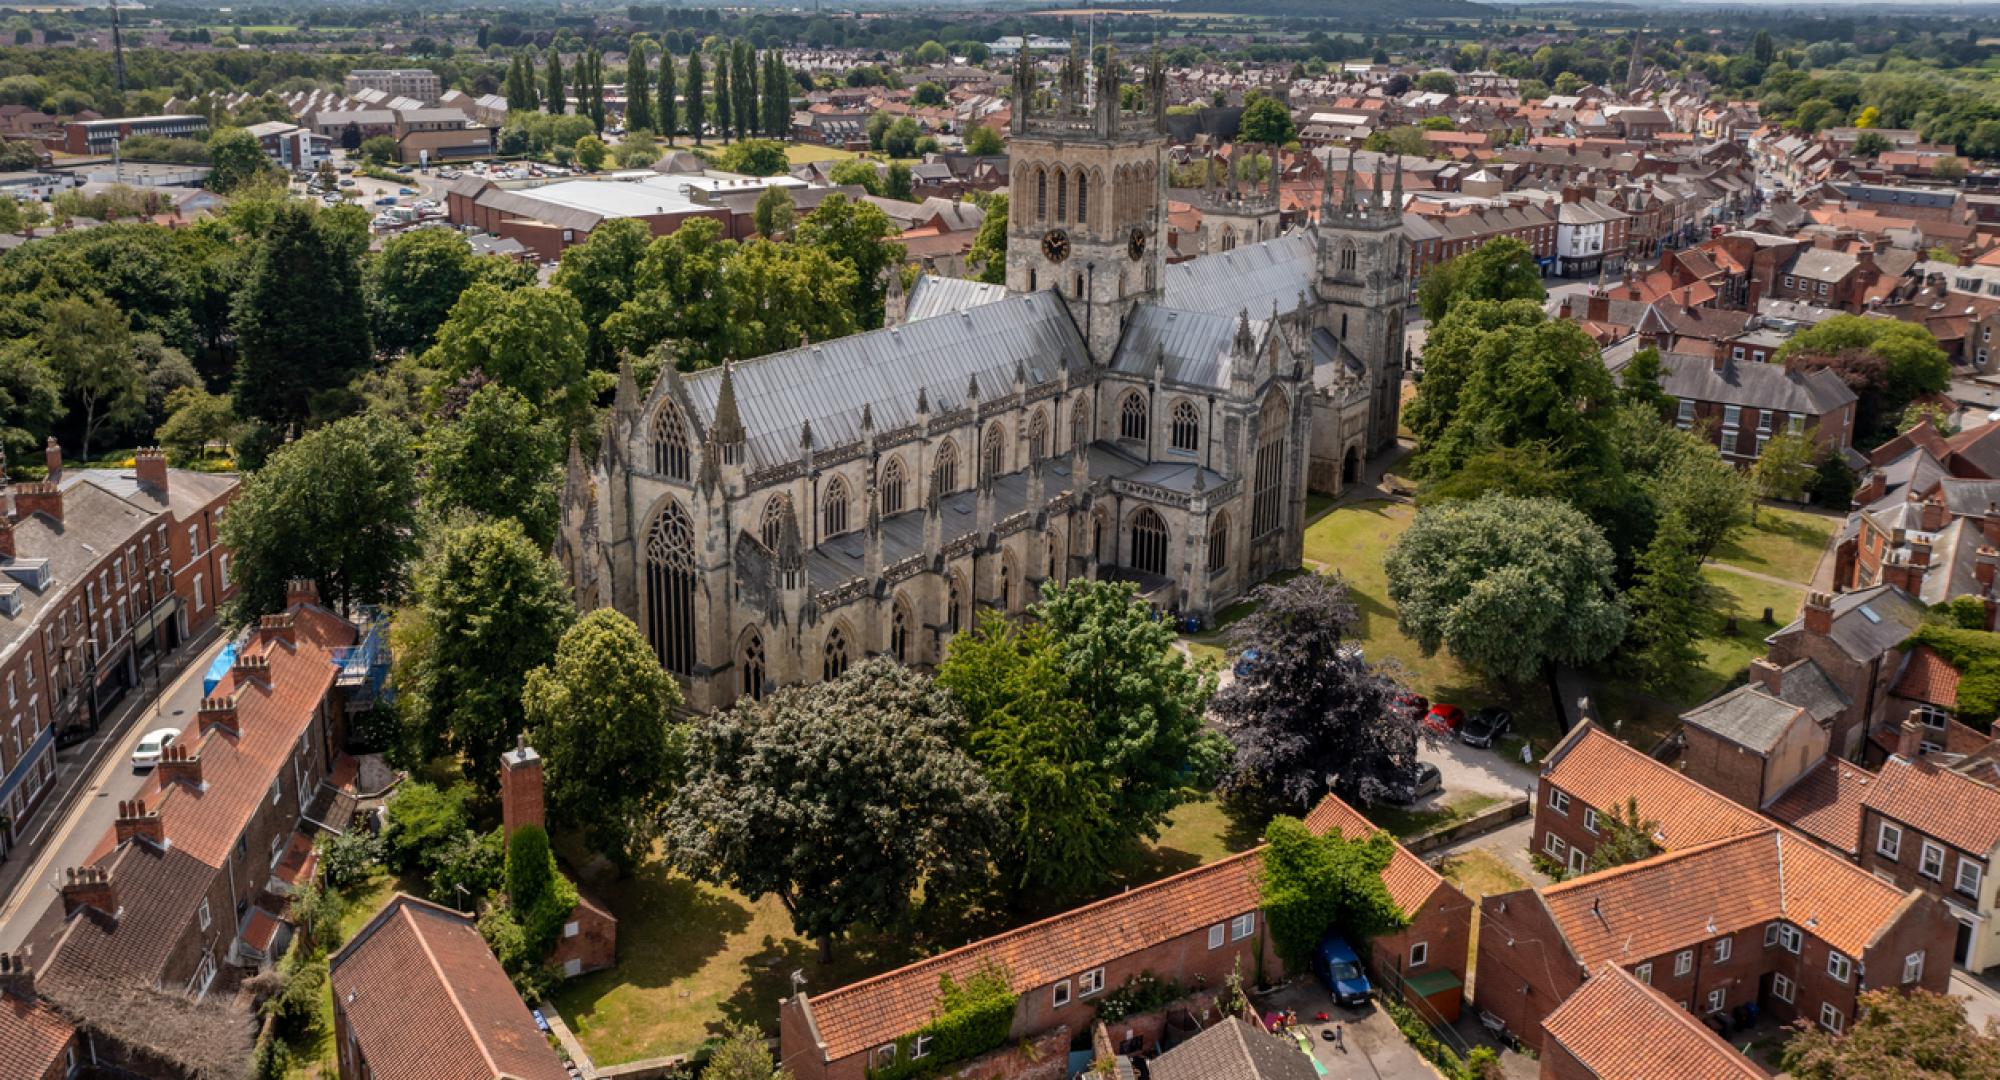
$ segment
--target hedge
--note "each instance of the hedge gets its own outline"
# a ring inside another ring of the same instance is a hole
[[[937,1016],[917,1031],[897,1039],[895,1061],[866,1069],[869,1080],[895,1080],[933,1076],[962,1061],[993,1050],[1008,1042],[1018,998],[1012,993],[1007,972],[996,965],[979,969],[960,986],[949,974],[940,975],[940,998]],[[920,1036],[931,1040],[923,1058],[911,1058],[910,1051]]]

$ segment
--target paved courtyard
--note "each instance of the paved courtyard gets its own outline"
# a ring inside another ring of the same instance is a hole
[[[1387,1013],[1372,1005],[1358,1009],[1333,1005],[1329,993],[1315,979],[1299,979],[1268,995],[1252,995],[1253,1006],[1261,1013],[1293,1011],[1312,1038],[1316,1057],[1327,1080],[1436,1080],[1438,1072],[1408,1043]],[[1338,1027],[1341,1042],[1330,1041],[1326,1036]],[[1321,1021],[1315,1018],[1323,1013],[1329,1019]]]

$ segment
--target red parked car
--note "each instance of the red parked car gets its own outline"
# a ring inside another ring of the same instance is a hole
[[[1441,734],[1448,735],[1456,733],[1465,723],[1465,713],[1460,707],[1450,704],[1438,703],[1431,706],[1424,719],[1425,726]]]

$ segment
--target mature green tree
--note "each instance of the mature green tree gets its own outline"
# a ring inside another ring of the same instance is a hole
[[[1636,797],[1628,797],[1625,805],[1600,820],[1601,834],[1586,867],[1586,873],[1594,873],[1650,858],[1664,850],[1655,837],[1661,831],[1658,821],[1641,817]]]
[[[1862,993],[1858,1011],[1844,1035],[1815,1027],[1798,1032],[1785,1045],[1780,1062],[1788,1075],[1806,1080],[1969,1080],[2000,1075],[2000,1023],[1988,1018],[1983,1034],[1967,1020],[1965,1003],[1956,996],[1903,987],[1887,986]]]
[[[896,119],[888,126],[883,139],[883,149],[891,158],[909,158],[915,155],[916,142],[922,133],[919,125],[912,117],[905,116]]]
[[[886,198],[904,201],[914,201],[914,184],[913,173],[907,164],[896,160],[888,165],[883,180],[883,193]]]
[[[1246,105],[1239,121],[1238,146],[1245,143],[1266,146],[1282,146],[1293,141],[1297,136],[1291,115],[1284,103],[1272,97],[1254,93]]]
[[[754,239],[738,246],[725,265],[728,346],[733,357],[750,358],[798,346],[802,340],[825,340],[855,333],[860,280],[852,267],[818,247]]]
[[[753,901],[772,894],[784,906],[797,933],[820,940],[822,961],[831,960],[833,939],[857,925],[891,926],[909,912],[918,886],[934,902],[985,876],[1000,827],[1001,806],[975,762],[960,749],[966,720],[947,694],[924,677],[878,657],[830,682],[787,688],[696,720],[689,742],[686,779],[662,817],[670,860],[689,875],[733,888]]]
[[[1397,607],[1399,627],[1429,656],[1443,648],[1472,669],[1517,683],[1535,677],[1549,664],[1587,665],[1607,655],[1624,637],[1627,616],[1613,586],[1614,560],[1602,532],[1576,509],[1554,500],[1491,495],[1473,501],[1445,502],[1425,507],[1385,560],[1391,598]]]
[[[311,431],[273,453],[261,469],[247,476],[219,531],[219,541],[234,554],[232,576],[238,591],[230,610],[230,622],[240,625],[283,609],[289,579],[313,579],[327,603],[345,612],[360,603],[385,604],[402,598],[405,567],[414,550],[416,486],[408,433],[376,416],[347,418]]]
[[[639,286],[640,265],[654,239],[646,223],[633,217],[605,221],[592,231],[585,243],[566,248],[551,282],[576,300],[589,334],[589,355],[592,368],[609,371],[616,367],[616,350],[604,335],[605,321],[634,295]]]
[[[1456,82],[1450,73],[1442,71],[1429,71],[1419,76],[1415,84],[1417,90],[1429,93],[1455,94],[1457,89]]]
[[[121,429],[144,416],[146,401],[145,374],[126,318],[110,300],[70,297],[55,303],[46,310],[45,322],[37,342],[49,369],[61,385],[64,400],[81,428],[80,457],[89,461],[93,442],[104,428]]]
[[[692,135],[697,146],[701,145],[706,122],[707,113],[704,98],[705,77],[699,49],[690,49],[683,89],[685,107],[684,111],[686,127]]]
[[[760,126],[759,73],[754,61],[753,48],[747,40],[737,39],[732,46],[732,87],[737,139],[746,139]]]
[[[417,599],[433,640],[416,668],[410,690],[420,703],[415,712],[420,745],[429,753],[447,749],[463,758],[466,774],[487,791],[496,789],[499,757],[528,726],[521,695],[529,672],[550,661],[574,614],[560,567],[510,519],[461,525],[446,532],[415,575]]]
[[[765,189],[758,199],[753,210],[753,220],[758,233],[767,239],[780,240],[788,239],[796,224],[796,211],[788,189],[774,185]]]
[[[726,171],[752,176],[775,176],[786,172],[788,162],[783,145],[768,139],[742,139],[725,149],[719,158],[718,165]]]
[[[1368,664],[1351,643],[1359,616],[1343,581],[1309,572],[1279,585],[1260,585],[1253,594],[1258,607],[1230,628],[1230,648],[1245,659],[1234,681],[1215,696],[1208,713],[1235,749],[1222,789],[1305,814],[1329,792],[1362,805],[1384,797],[1409,776],[1423,731],[1420,717],[1394,704],[1402,690],[1390,674]]]
[[[795,242],[816,248],[852,269],[856,277],[855,300],[859,329],[871,329],[882,325],[888,273],[902,262],[906,249],[892,239],[898,231],[880,208],[863,201],[850,201],[842,194],[827,195],[799,224]]]
[[[1173,646],[1174,630],[1137,597],[1134,584],[1075,580],[1060,588],[1046,582],[1032,614],[1047,625],[1056,640],[1076,697],[1092,720],[1105,765],[1118,780],[1113,790],[1113,813],[1138,835],[1154,837],[1173,807],[1214,785],[1228,755],[1226,741],[1203,726],[1204,711],[1216,685],[1214,678],[1195,669]]]
[[[725,282],[724,270],[737,246],[723,237],[720,223],[705,218],[689,221],[667,236],[654,239],[646,247],[630,280],[632,292],[602,324],[603,340],[613,356],[619,349],[640,357],[662,344],[674,344],[684,370],[697,370],[720,362],[729,353],[728,294],[732,285]],[[606,270],[612,269],[621,259],[605,259]],[[603,280],[594,273],[577,281]],[[608,297],[613,287],[602,287]]]
[[[835,186],[861,186],[868,194],[880,196],[882,192],[882,174],[875,162],[864,159],[855,158],[836,162],[828,172],[829,179]]]
[[[545,956],[556,942],[558,932],[577,904],[578,896],[574,887],[559,870],[544,826],[526,822],[517,826],[506,842],[505,869],[508,908],[521,926],[531,953]]]
[[[1006,256],[1009,210],[1008,195],[996,194],[988,199],[984,207],[985,214],[968,253],[968,264],[978,268],[978,280],[991,284],[1003,284],[1006,279]]]
[[[219,444],[226,454],[240,425],[228,395],[207,393],[198,387],[185,387],[173,391],[166,399],[167,420],[156,430],[156,438],[178,464],[185,465],[207,459],[211,444]]]
[[[239,413],[277,426],[314,417],[316,400],[344,388],[369,365],[372,355],[367,307],[360,266],[366,238],[357,244],[331,213],[316,213],[300,203],[286,203],[274,213],[235,298],[233,320],[239,352],[234,390]]]
[[[358,148],[358,152],[369,165],[384,166],[395,160],[398,154],[398,147],[394,138],[388,135],[376,135],[363,140]]]
[[[735,131],[735,111],[737,99],[731,86],[733,61],[733,52],[725,41],[715,58],[715,67],[712,87],[714,95],[713,109],[718,135],[724,139],[730,139]]]
[[[29,339],[0,342],[0,446],[13,461],[29,460],[44,444],[62,410],[61,381],[50,369],[46,360]]]
[[[579,827],[591,848],[608,856],[628,875],[646,856],[682,768],[687,726],[674,718],[683,701],[677,683],[662,668],[651,646],[628,617],[605,607],[588,614],[563,634],[551,662],[528,673],[523,696],[528,726],[547,763],[550,808],[556,818]]]
[[[465,237],[451,230],[419,229],[392,236],[366,268],[365,282],[377,348],[385,353],[427,350],[465,288],[499,268],[475,255]]]
[[[1857,394],[1856,440],[1880,441],[1894,434],[1887,430],[1908,404],[1926,393],[1940,393],[1948,388],[1951,376],[1950,361],[1929,330],[1921,325],[1890,319],[1845,315],[1837,315],[1791,337],[1772,360],[1777,364],[1793,364],[1805,371],[1824,367],[1835,372]]]
[[[732,1024],[727,1029],[721,1041],[716,1043],[702,1074],[708,1080],[791,1080],[792,1074],[774,1060],[763,1033],[752,1024]]]
[[[627,100],[626,127],[628,131],[653,129],[650,65],[649,60],[649,40],[642,36],[634,36],[628,43],[625,89]]]
[[[965,137],[965,148],[968,153],[983,155],[994,155],[1004,153],[1004,144],[998,131],[989,126],[982,124],[972,128]]]
[[[552,46],[547,52],[546,65],[545,99],[546,111],[554,115],[561,115],[569,111],[565,91],[566,85],[559,51]]]
[[[1543,300],[1546,296],[1539,267],[1531,250],[1519,240],[1509,235],[1495,238],[1464,254],[1431,267],[1420,280],[1418,302],[1425,319],[1433,323],[1443,318],[1453,303],[1465,300]]]
[[[1662,386],[1663,371],[1662,358],[1658,349],[1651,346],[1637,350],[1619,375],[1620,395],[1625,402],[1645,407],[1661,420],[1667,419],[1676,402],[1672,395],[1666,394]]]
[[[462,294],[438,332],[436,343],[424,356],[424,364],[437,370],[448,385],[476,371],[517,392],[548,415],[560,418],[571,431],[581,431],[589,422],[591,387],[585,376],[589,335],[578,303],[566,290],[535,288],[505,290],[488,283],[476,283]]]
[[[1345,837],[1337,830],[1316,836],[1297,818],[1280,815],[1264,828],[1266,840],[1258,875],[1259,906],[1264,910],[1274,945],[1287,964],[1302,967],[1329,927],[1339,927],[1344,933],[1364,940],[1400,929],[1409,921],[1381,878],[1397,848],[1387,833],[1376,829],[1367,836]]]
[[[670,50],[663,47],[661,53],[658,86],[658,100],[655,119],[660,134],[665,137],[670,147],[680,128],[680,108],[674,58]]]
[[[528,537],[544,551],[555,541],[564,435],[559,423],[541,417],[533,405],[504,385],[488,384],[477,389],[456,413],[427,432],[425,460],[427,467],[422,486],[424,507],[440,519],[462,509],[491,519],[510,518],[519,523]]]
[[[597,135],[586,135],[579,139],[574,148],[577,163],[585,172],[595,172],[603,166],[609,152],[605,143]]]
[[[1633,667],[1651,687],[1671,686],[1699,664],[1701,657],[1697,642],[1701,621],[1708,612],[1706,584],[1701,575],[1701,558],[1690,530],[1678,512],[1668,512],[1661,517],[1650,543],[1638,559],[1632,588],[1625,598],[1631,614],[1625,648]]]
[[[579,85],[580,106],[588,115],[596,133],[601,136],[606,124],[605,87],[602,54],[593,46],[585,55],[586,80]]]
[[[768,137],[782,139],[790,134],[792,81],[779,48],[770,48],[765,53],[763,83],[763,129]]]
[[[1804,432],[1796,433],[1778,433],[1767,441],[1751,473],[1760,498],[1794,502],[1804,502],[1816,477],[1815,466],[1820,453],[1810,434]]]
[[[240,127],[223,127],[213,133],[206,142],[211,170],[206,182],[211,189],[223,193],[229,193],[266,175],[272,167],[256,137]]]
[[[1723,459],[1715,447],[1700,432],[1683,430],[1662,420],[1650,407],[1625,405],[1615,411],[1611,426],[1613,442],[1625,477],[1633,480],[1636,490],[1626,493],[1623,503],[1600,499],[1593,507],[1598,522],[1621,551],[1640,548],[1651,535],[1651,519],[1677,513],[1690,531],[1694,554],[1705,560],[1736,531],[1750,522],[1753,508],[1752,477]],[[1604,510],[1622,508],[1624,521]]]
[[[1112,814],[1111,793],[1115,783],[1095,745],[1093,725],[1071,687],[1057,643],[1045,626],[1020,626],[995,616],[953,639],[937,678],[969,718],[964,744],[1005,802],[1006,837],[995,856],[1004,889],[1022,906],[1036,908],[1097,889],[1132,846],[1135,834]]]

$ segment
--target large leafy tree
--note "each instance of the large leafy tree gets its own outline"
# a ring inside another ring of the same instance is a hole
[[[1238,143],[1271,146],[1282,146],[1297,138],[1290,112],[1280,100],[1260,94],[1254,94],[1243,110],[1239,124]]]
[[[1633,586],[1626,598],[1631,617],[1625,649],[1634,666],[1650,686],[1669,686],[1689,671],[1701,660],[1697,640],[1701,621],[1707,613],[1707,587],[1700,573],[1702,558],[1694,548],[1694,539],[1681,514],[1671,510],[1663,515],[1650,543],[1637,561]]]
[[[673,344],[685,370],[696,370],[720,362],[727,354],[728,321],[724,267],[736,245],[723,237],[720,223],[704,218],[689,221],[667,236],[652,241],[639,260],[630,298],[621,303],[603,322],[603,336],[609,349],[641,356],[662,344]]]
[[[635,35],[628,43],[625,88],[628,103],[626,121],[627,130],[653,130],[651,87],[651,70],[649,62],[650,41],[642,35]]]
[[[851,268],[855,275],[855,308],[859,312],[857,329],[873,328],[882,325],[887,274],[900,264],[905,252],[902,245],[892,240],[897,231],[882,210],[868,202],[850,201],[842,194],[827,195],[799,224],[795,242],[819,249],[833,259]]]
[[[1204,711],[1214,691],[1215,679],[1195,669],[1173,646],[1174,630],[1137,596],[1134,584],[1075,580],[1061,587],[1046,582],[1032,613],[1047,626],[1057,642],[1063,670],[1075,699],[1093,721],[1093,736],[1107,771],[1117,779],[1112,790],[1113,813],[1138,835],[1154,838],[1171,810],[1192,795],[1209,789],[1220,776],[1227,754],[1227,742],[1203,726]]]
[[[1887,430],[1910,402],[1927,393],[1940,393],[1949,387],[1951,374],[1950,361],[1929,330],[1920,325],[1897,320],[1838,314],[1790,338],[1773,359],[1773,363],[1791,365],[1805,371],[1824,367],[1834,371],[1857,394],[1856,429],[1866,437],[1882,438],[1894,433]]]
[[[211,170],[206,182],[211,189],[226,194],[258,180],[270,172],[271,166],[257,138],[249,132],[239,127],[223,127],[214,132],[207,141],[208,160]]]
[[[1642,817],[1636,797],[1628,797],[1626,804],[1601,820],[1602,833],[1587,864],[1586,872],[1593,873],[1639,861],[1660,853],[1663,849],[1655,837],[1660,831],[1659,821]]]
[[[689,51],[685,79],[683,83],[685,124],[698,146],[702,143],[707,112],[704,100],[705,77],[699,47]]]
[[[1497,237],[1464,254],[1434,266],[1425,273],[1419,285],[1419,302],[1424,318],[1434,323],[1443,318],[1453,304],[1463,300],[1542,300],[1547,296],[1533,252],[1515,237]]]
[[[1805,1080],[1972,1080],[2000,1075],[2000,1023],[1989,1019],[1983,1035],[1968,1022],[1964,1003],[1954,995],[1891,986],[1862,993],[1859,1012],[1843,1035],[1816,1027],[1806,1028],[1793,1035],[1781,1054],[1781,1064],[1789,1075]]]
[[[275,211],[235,300],[233,321],[240,351],[235,388],[238,410],[246,416],[274,424],[295,423],[313,417],[315,401],[333,391],[343,391],[353,377],[366,369],[373,355],[360,264],[366,237],[355,238],[332,212],[316,213],[299,203],[286,203]]]
[[[589,352],[592,365],[603,370],[615,370],[616,352],[603,333],[604,322],[640,288],[640,264],[654,241],[648,226],[637,218],[622,218],[604,222],[593,230],[585,243],[565,249],[551,283],[569,293],[577,302],[583,319],[590,332]]]
[[[984,216],[967,255],[968,265],[978,268],[978,280],[991,284],[1003,284],[1006,279],[1006,257],[1009,210],[1008,195],[998,194],[989,198],[984,207]]]
[[[532,739],[547,759],[550,808],[560,820],[579,826],[591,848],[607,855],[627,874],[646,856],[681,769],[686,727],[673,717],[683,701],[677,683],[666,673],[640,631],[627,617],[611,609],[600,609],[583,617],[562,635],[551,664],[529,672],[522,697]]]
[[[407,563],[414,550],[416,485],[408,432],[377,416],[348,418],[310,432],[273,453],[262,469],[248,476],[220,527],[220,542],[235,554],[231,570],[238,592],[229,615],[238,625],[283,608],[289,579],[314,579],[325,600],[344,611],[359,603],[388,603],[401,598]]]
[[[1601,531],[1577,510],[1557,500],[1490,495],[1475,500],[1438,503],[1424,508],[1385,560],[1391,598],[1397,607],[1399,627],[1429,656],[1442,648],[1476,671],[1513,681],[1531,679],[1551,663],[1585,665],[1606,656],[1624,637],[1627,615],[1613,587],[1614,556]]]
[[[50,305],[42,332],[37,335],[40,350],[81,428],[81,456],[88,460],[95,437],[107,426],[117,430],[144,415],[146,400],[146,373],[124,315],[108,300],[71,297]]]
[[[580,431],[588,424],[593,385],[586,375],[588,335],[579,304],[566,290],[534,288],[507,290],[483,281],[465,290],[438,332],[436,344],[423,356],[426,365],[437,370],[448,384],[477,372],[515,391],[546,414],[561,419],[570,429]]]
[[[1394,705],[1401,688],[1388,673],[1371,667],[1350,643],[1358,615],[1343,581],[1307,572],[1280,585],[1262,585],[1253,593],[1257,609],[1231,627],[1230,644],[1248,659],[1233,682],[1218,693],[1208,711],[1235,749],[1223,789],[1305,812],[1330,792],[1364,804],[1380,797],[1415,765],[1418,741],[1425,731],[1419,717]]]
[[[821,341],[856,332],[858,276],[850,265],[837,260],[818,247],[754,239],[737,247],[724,266],[729,353],[738,358],[750,358],[798,346],[804,340]]]
[[[447,531],[417,574],[417,598],[429,635],[426,647],[410,666],[412,710],[420,746],[426,751],[449,750],[462,756],[467,774],[489,791],[496,786],[500,755],[528,725],[521,695],[529,672],[550,661],[574,614],[560,568],[510,518],[492,522],[474,522]]]
[[[1002,887],[1029,908],[1076,896],[1100,886],[1132,844],[1135,832],[1112,812],[1111,793],[1116,783],[1095,741],[1094,724],[1075,696],[1056,641],[1045,625],[1021,625],[993,616],[953,639],[937,677],[969,719],[964,744],[996,791],[1005,798],[1007,834],[996,855]]]
[[[920,675],[878,657],[832,682],[782,689],[760,701],[747,701],[697,720],[689,740],[686,780],[662,817],[671,860],[690,875],[734,888],[754,901],[768,894],[779,898],[798,933],[820,939],[822,958],[830,960],[833,940],[857,924],[892,925],[910,910],[918,885],[935,901],[984,876],[1000,825],[1000,804],[975,762],[959,748],[965,733],[965,718],[945,692]]]
[[[18,339],[0,344],[0,445],[12,460],[24,460],[45,442],[61,409],[61,383],[31,342]]]
[[[385,354],[406,350],[419,353],[428,348],[465,289],[482,280],[506,289],[532,283],[532,269],[505,259],[475,255],[464,237],[450,230],[424,229],[404,232],[389,239],[367,269],[365,281],[373,321],[375,346]]]
[[[1365,837],[1344,837],[1337,829],[1317,837],[1298,819],[1282,815],[1269,822],[1258,878],[1259,902],[1266,915],[1274,943],[1285,962],[1302,967],[1329,926],[1363,939],[1395,931],[1408,921],[1381,878],[1394,855],[1396,844],[1380,829]]]
[[[656,126],[670,147],[678,133],[680,116],[675,63],[671,50],[663,46],[661,51],[658,86],[658,102],[655,114]]]
[[[1733,534],[1750,521],[1753,505],[1751,477],[1723,459],[1713,444],[1698,434],[1661,421],[1649,407],[1628,405],[1619,408],[1612,422],[1612,439],[1625,476],[1636,485],[1625,504],[1624,520],[1601,513],[1593,515],[1622,552],[1628,543],[1636,550],[1650,539],[1650,522],[1669,514],[1678,514],[1689,531],[1692,551],[1704,560]]]
[[[423,492],[424,507],[442,518],[460,509],[491,518],[515,519],[533,542],[545,550],[555,541],[564,435],[558,424],[539,415],[534,406],[508,387],[490,384],[479,387],[453,415],[427,432]]]

